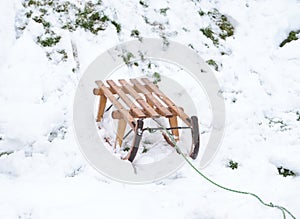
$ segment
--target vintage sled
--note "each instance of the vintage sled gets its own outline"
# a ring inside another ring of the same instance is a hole
[[[98,87],[93,90],[94,95],[100,95],[100,99],[96,121],[99,122],[102,120],[108,98],[116,110],[112,112],[112,118],[118,120],[118,125],[115,143],[121,146],[124,139],[132,132],[134,132],[134,138],[130,149],[126,157],[122,158],[132,162],[136,156],[142,137],[144,131],[155,130],[171,130],[172,134],[174,137],[175,141],[179,141],[179,129],[191,129],[192,143],[189,156],[193,159],[196,159],[199,151],[200,139],[198,122],[198,118],[194,116],[189,117],[182,108],[178,106],[159,89],[157,85],[153,84],[148,78],[141,78],[141,82],[137,79],[130,79],[130,83],[123,79],[118,79],[119,85],[114,80],[106,80],[107,86],[101,80],[95,81]],[[156,128],[144,127],[144,119],[151,119],[155,120],[163,116],[169,120],[170,127],[166,128],[160,127]],[[174,146],[173,142],[165,132],[162,132],[166,140],[170,145]],[[188,126],[184,127],[178,127],[178,117]],[[132,129],[125,135],[124,135],[127,124]],[[123,104],[118,100],[122,100]]]

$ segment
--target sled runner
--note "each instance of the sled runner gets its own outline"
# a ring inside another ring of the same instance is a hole
[[[169,121],[170,127],[166,129],[171,131],[176,141],[179,141],[179,129],[191,129],[192,141],[191,149],[189,154],[191,158],[196,159],[198,154],[200,141],[198,122],[198,118],[194,116],[189,117],[182,108],[178,106],[159,89],[157,85],[153,84],[148,78],[141,78],[141,82],[137,79],[130,79],[130,83],[123,79],[118,79],[119,85],[114,80],[106,80],[107,86],[101,80],[95,81],[98,87],[93,90],[94,95],[99,95],[100,99],[96,121],[99,122],[102,120],[108,98],[116,110],[112,112],[112,118],[118,120],[118,126],[115,144],[119,144],[121,146],[124,139],[132,132],[134,132],[134,139],[131,147],[126,157],[124,158],[132,162],[136,156],[142,137],[144,131],[165,130],[161,127],[157,128],[152,128],[148,127],[144,128],[144,124],[143,120],[148,119],[153,119],[155,122],[158,117],[166,117]],[[165,139],[170,145],[174,146],[174,145],[168,135],[162,132]],[[184,127],[178,127],[178,117],[188,126]],[[132,129],[125,135],[124,135],[127,124]],[[120,98],[123,102],[119,101]]]

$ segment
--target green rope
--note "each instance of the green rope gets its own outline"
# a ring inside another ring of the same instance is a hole
[[[177,145],[177,143],[174,138],[172,134],[164,127],[160,125],[164,130],[171,140],[173,144],[174,144],[177,151],[192,168],[200,175],[205,179],[216,186],[222,189],[232,192],[241,194],[250,195],[254,197],[259,200],[260,203],[268,207],[275,208],[281,210],[284,219],[286,219],[286,215],[285,212],[289,214],[293,219],[296,219],[296,217],[288,210],[284,207],[277,205],[272,204],[274,203],[267,203],[262,200],[259,196],[255,194],[250,192],[246,192],[232,189],[225,187],[217,183],[210,179],[197,169],[186,156],[186,154],[185,156]]]
[[[158,131],[152,128],[147,128],[147,131],[150,133],[154,133]]]

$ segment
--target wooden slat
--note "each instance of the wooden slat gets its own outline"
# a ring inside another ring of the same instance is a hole
[[[107,100],[107,97],[104,95],[100,95],[99,105],[98,107],[97,120],[95,121],[100,122],[103,117],[104,112]]]
[[[125,132],[126,126],[126,122],[125,120],[121,118],[120,120],[119,118],[117,132],[114,148],[116,148],[117,143],[120,147],[122,146],[123,138]]]
[[[96,83],[101,90],[102,90],[104,94],[112,103],[122,114],[124,119],[127,121],[130,126],[130,127],[134,129],[136,124],[134,119],[121,103],[119,102],[111,92],[105,85],[102,81],[98,80],[100,81],[96,81]]]
[[[178,125],[177,116],[172,116],[174,117],[169,118],[170,127],[178,127]],[[173,128],[172,133],[175,137],[175,140],[178,141],[179,141],[179,131],[178,129],[174,129]]]
[[[102,90],[98,88],[94,88],[93,90],[93,94],[96,95],[103,95],[103,91]],[[127,94],[130,93],[122,86],[117,86],[120,88]],[[115,94],[117,93],[113,91],[115,90],[112,90],[109,86],[108,88],[111,92],[111,93]],[[143,86],[147,89],[148,86],[141,85]],[[133,88],[130,84],[129,86]]]
[[[122,86],[123,84],[124,89],[127,90],[128,93],[142,106],[145,112],[153,118],[157,118],[161,116],[148,104],[138,92],[134,90],[134,88],[127,83],[126,80],[122,79],[119,80],[119,81]]]
[[[147,85],[148,85],[149,90],[157,95],[171,110],[172,111],[178,115],[182,120],[184,122],[189,126],[191,126],[191,121],[190,117],[181,110],[180,107],[176,106],[176,104],[170,100],[167,96],[154,85],[150,80],[146,78],[142,78],[141,80]]]
[[[123,116],[119,110],[113,110],[111,115],[113,119],[122,119],[123,117]],[[126,110],[135,118],[137,117],[134,117],[134,115],[128,110]],[[146,113],[146,111],[142,111],[145,113]],[[150,118],[152,117],[147,117]],[[155,116],[154,118],[156,118]]]
[[[122,113],[118,110],[114,110],[114,112],[113,110],[111,115],[113,119],[118,119],[118,120],[123,118],[123,117]]]
[[[171,112],[165,107],[152,95],[150,91],[143,86],[142,85],[137,79],[130,79],[130,81],[134,84],[134,88],[145,95],[146,99],[151,103],[151,105],[155,106],[160,114],[166,117],[172,117],[173,115],[173,113]]]
[[[107,80],[107,82],[113,91],[115,91],[120,97],[127,105],[133,113],[134,114],[139,118],[144,118],[148,117],[142,112],[142,110],[137,107],[131,100],[123,91],[120,87],[119,88],[113,80]]]

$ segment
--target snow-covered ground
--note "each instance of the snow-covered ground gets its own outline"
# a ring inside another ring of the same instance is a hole
[[[31,6],[26,8],[18,0],[2,1],[0,9],[0,194],[0,219],[71,218],[267,218],[282,218],[281,211],[263,206],[251,197],[231,193],[221,190],[204,180],[187,165],[168,178],[152,184],[135,186],[117,183],[102,176],[91,167],[83,157],[75,140],[72,124],[72,105],[77,83],[89,63],[99,54],[114,45],[136,37],[159,37],[179,42],[192,48],[205,60],[214,60],[219,70],[214,72],[220,84],[226,105],[226,132],[220,149],[214,161],[202,172],[224,186],[256,193],[268,202],[285,206],[298,218],[300,214],[300,127],[300,40],[294,40],[279,48],[280,43],[287,38],[290,32],[300,30],[300,2],[296,0],[263,0],[257,1],[243,0],[203,1],[191,0],[165,1],[105,0],[96,10],[102,10],[111,20],[104,23],[105,29],[96,35],[79,27],[72,32],[62,28],[67,19],[74,20],[74,13],[53,12],[50,5],[45,6],[48,10],[41,21],[32,18],[45,12],[31,2]],[[208,12],[213,12],[215,7],[234,27],[234,34],[223,39],[218,36],[220,30]],[[214,32],[218,42],[208,39],[201,30],[208,27]],[[58,42],[49,47],[41,44],[52,42],[40,41],[49,35],[54,38],[60,36]],[[296,176],[284,177],[277,172],[279,167],[291,170]],[[83,8],[84,1],[72,0],[74,7]],[[237,170],[227,167],[230,160],[239,164]],[[208,125],[204,121],[202,128]],[[117,24],[121,25],[119,33]]]

